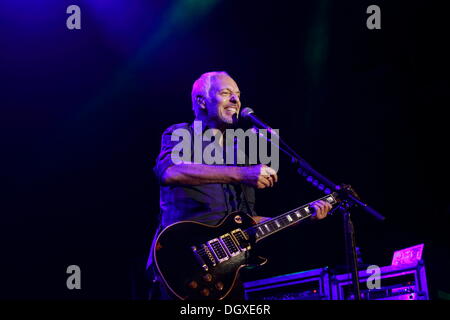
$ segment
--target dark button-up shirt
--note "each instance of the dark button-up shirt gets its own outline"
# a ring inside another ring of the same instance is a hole
[[[193,220],[213,225],[216,224],[227,214],[237,210],[253,215],[254,214],[255,194],[254,188],[241,184],[207,184],[191,186],[167,185],[160,184],[160,215],[161,227],[165,227],[178,221],[185,220]],[[193,144],[194,134],[193,124],[182,123],[170,126],[162,135],[161,150],[156,162],[154,169],[155,174],[160,182],[165,170],[174,164],[171,155],[173,148],[182,141],[172,141],[172,134],[177,129],[185,129],[190,133],[192,150],[191,154],[192,162],[194,158]],[[212,142],[202,142],[202,153],[206,145]]]

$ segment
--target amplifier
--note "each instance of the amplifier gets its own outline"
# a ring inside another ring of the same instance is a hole
[[[363,271],[359,271],[360,289],[362,300],[429,300],[429,296],[423,259],[411,264],[386,266],[379,268],[379,284],[378,288],[369,288],[368,282],[369,278],[374,276],[372,272]],[[354,297],[351,274],[347,274],[337,275],[330,277],[332,292],[332,300],[354,300]]]
[[[327,267],[317,269],[278,276],[244,283],[245,297],[249,300],[354,300],[352,278],[350,273],[344,274],[332,273]],[[396,251],[393,256],[392,265],[369,270],[360,270],[359,275],[361,298],[365,300],[429,300],[429,296],[424,262],[421,258],[424,245],[420,244],[415,246]],[[377,275],[372,272],[377,270]],[[376,276],[378,281],[373,281]]]
[[[330,278],[328,267],[316,269],[306,271],[282,275],[259,280],[246,282],[244,283],[245,295],[246,300],[330,300],[331,295]]]

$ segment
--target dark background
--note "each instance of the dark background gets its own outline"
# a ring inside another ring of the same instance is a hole
[[[383,224],[358,209],[353,214],[358,243],[365,263],[389,266],[393,251],[425,242],[425,260],[431,293],[437,298],[438,291],[450,292],[449,270],[450,264],[447,156],[448,140],[446,112],[449,97],[448,30],[448,11],[437,1],[254,1],[95,1],[6,1],[0,3],[1,203],[1,248],[0,298],[128,299],[145,297],[144,267],[159,208],[159,189],[151,169],[159,150],[161,133],[170,124],[193,120],[189,94],[193,83],[203,71],[226,70],[236,80],[242,92],[242,105],[252,107],[268,122],[314,167],[335,182],[351,184],[369,204],[388,218]],[[244,275],[250,280],[326,266],[335,267],[345,263],[342,218],[333,216],[314,224],[306,224],[279,234],[266,241],[262,249],[272,262],[256,273]],[[257,208],[260,215],[274,216],[321,196],[298,176],[288,160],[282,156],[279,173],[279,184],[273,189],[258,192]],[[68,30],[66,9],[69,4],[79,4],[82,14],[82,30]],[[66,289],[66,268],[73,264],[81,266],[82,290]],[[366,28],[367,7],[372,4],[380,5],[382,30],[370,30]]]

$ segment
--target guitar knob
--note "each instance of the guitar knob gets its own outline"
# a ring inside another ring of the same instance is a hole
[[[212,280],[212,275],[208,273],[203,276],[203,280],[207,282],[211,282]]]
[[[223,283],[219,281],[219,282],[216,283],[215,286],[218,291],[222,291],[224,287],[224,284]]]
[[[210,294],[210,293],[209,289],[205,288],[201,290],[200,293],[202,296],[209,296]]]
[[[192,281],[188,283],[188,287],[192,289],[196,289],[198,287],[198,283],[196,281]]]

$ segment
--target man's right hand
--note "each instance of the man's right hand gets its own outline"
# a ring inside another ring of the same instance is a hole
[[[272,187],[278,180],[277,174],[275,170],[268,166],[263,164],[256,165],[245,167],[241,167],[241,182],[252,186],[258,189],[262,189]]]

